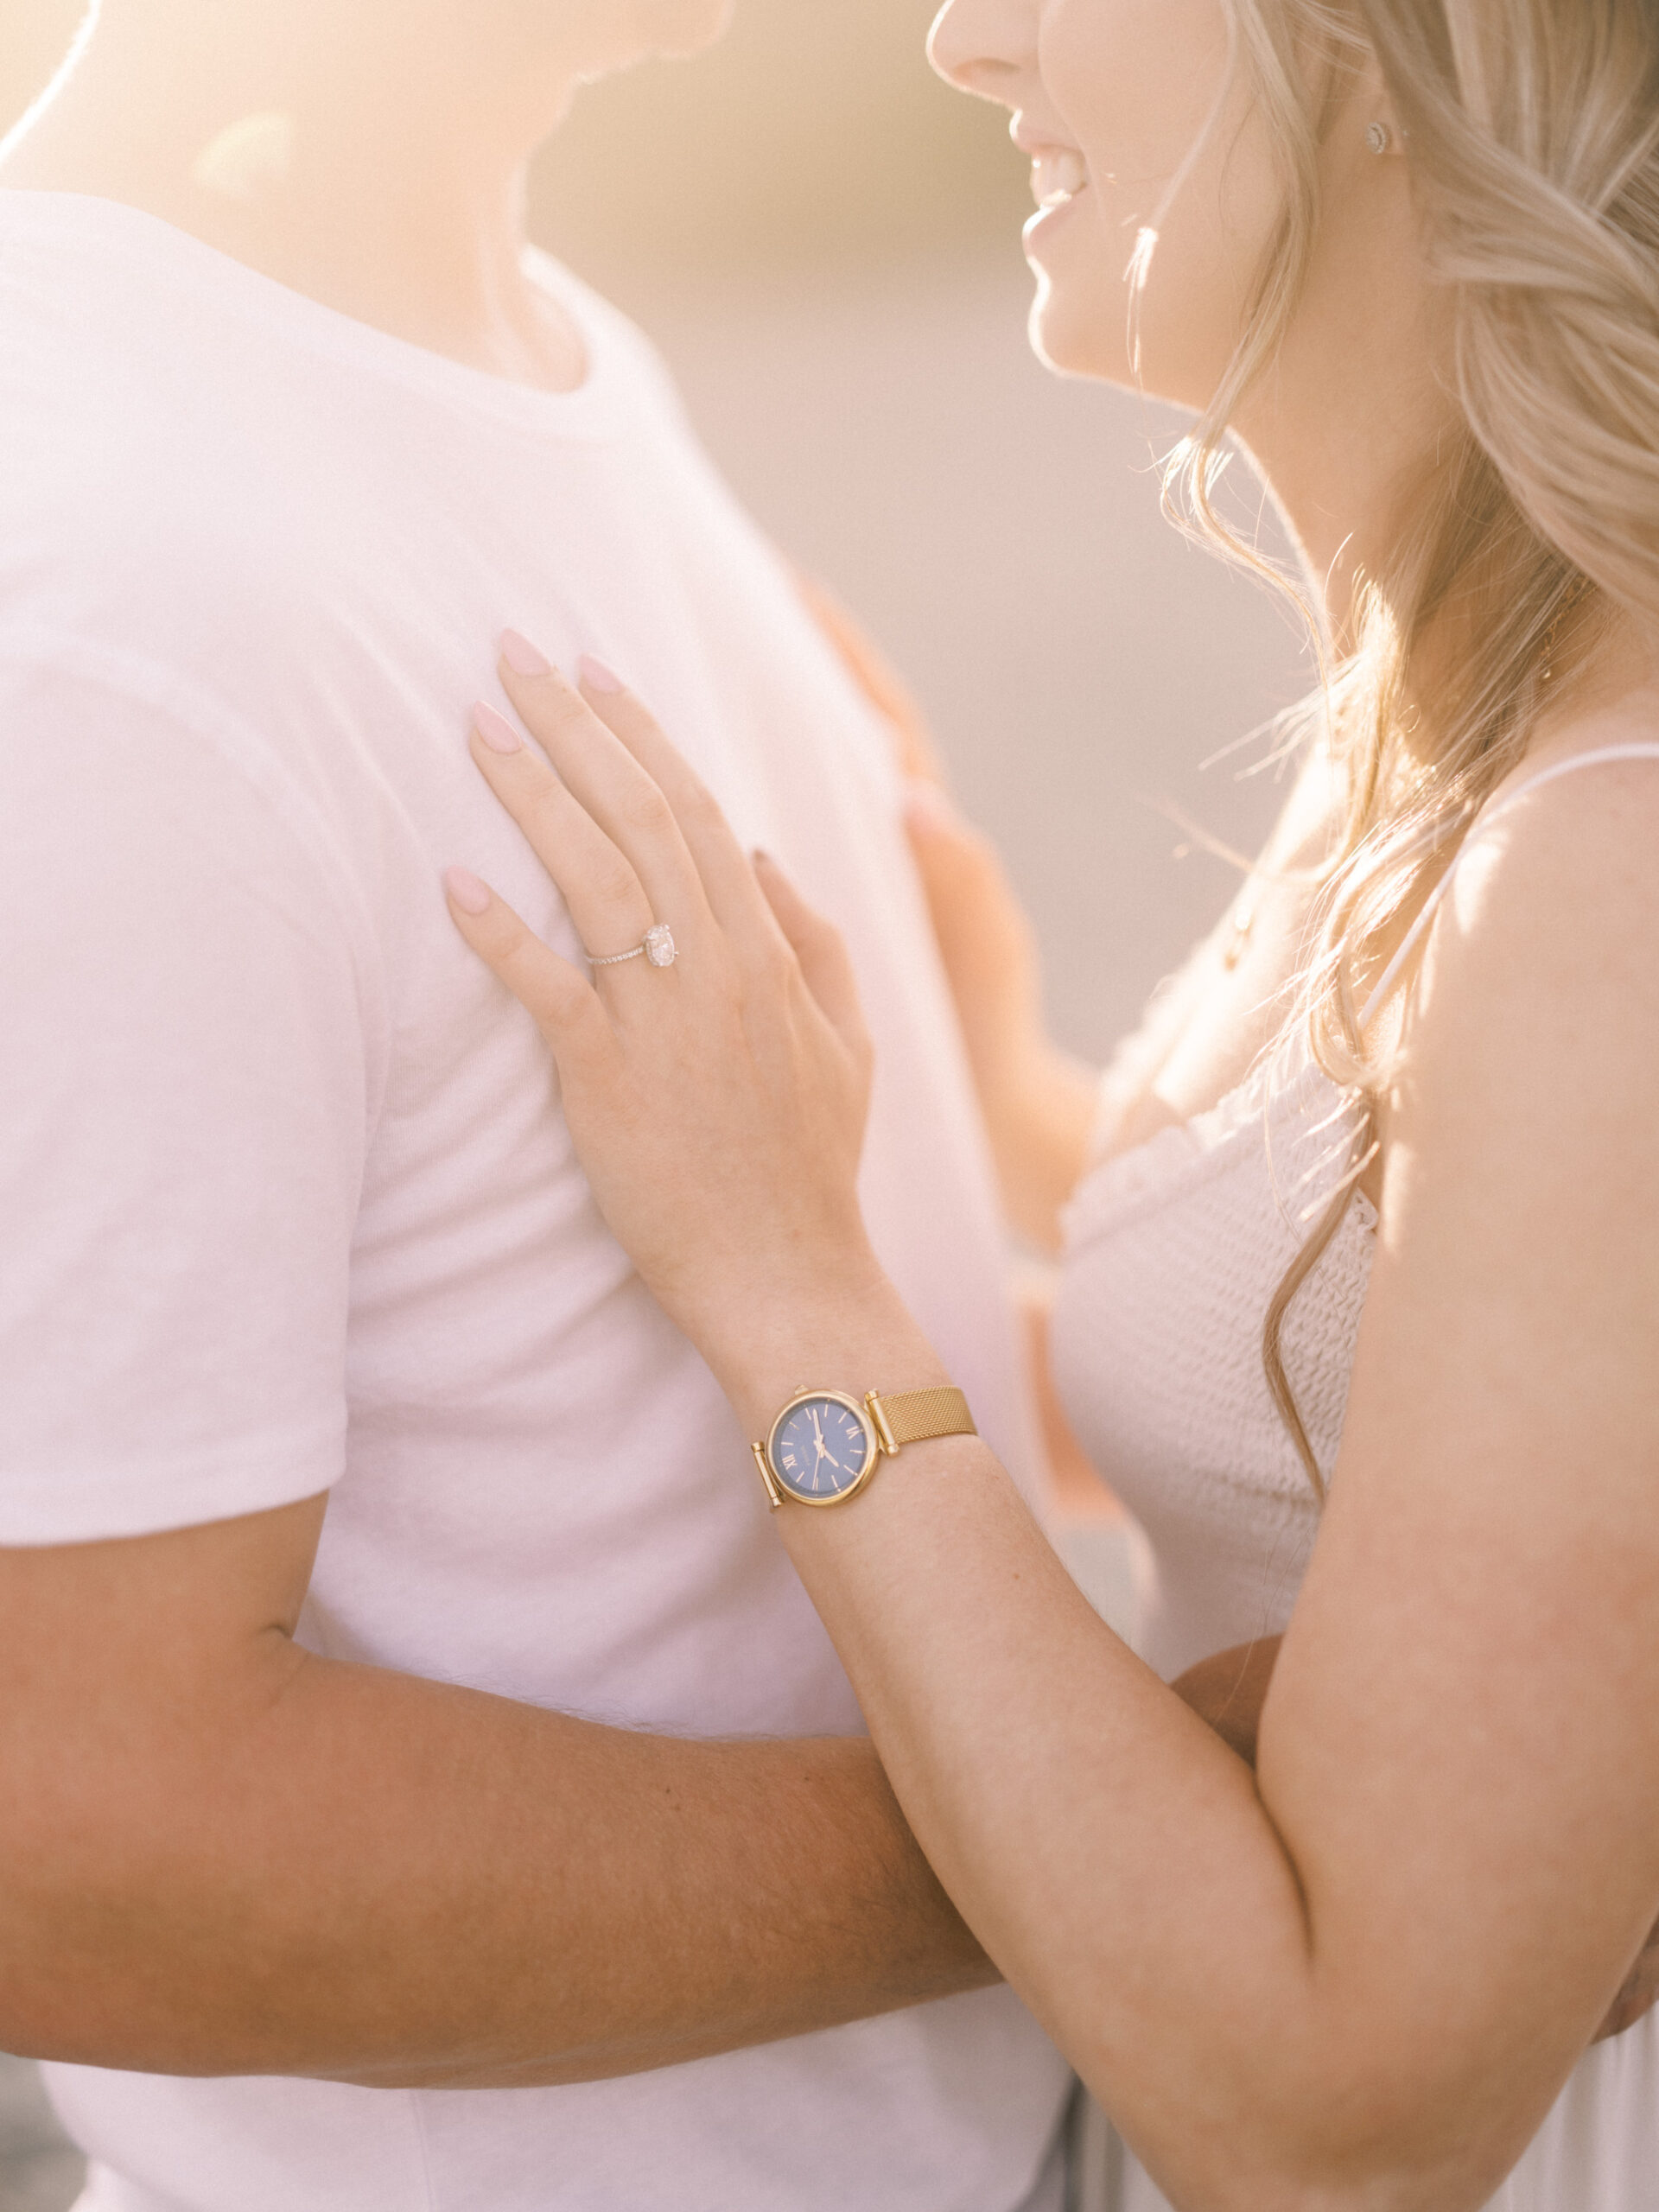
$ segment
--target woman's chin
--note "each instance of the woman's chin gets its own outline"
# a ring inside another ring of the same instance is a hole
[[[662,59],[690,59],[718,41],[730,26],[736,0],[646,0],[641,11],[645,24],[648,50]]]
[[[1124,308],[1121,293],[1109,302],[1097,296],[1079,298],[1072,288],[1057,280],[1041,263],[1032,262],[1038,285],[1027,324],[1032,348],[1046,367],[1061,376],[1129,385],[1135,381],[1125,340]]]
[[[1133,381],[1126,340],[1127,297],[1122,285],[1109,275],[1105,245],[1090,216],[1092,194],[1086,192],[1067,202],[1042,209],[1027,226],[1023,236],[1026,254],[1038,283],[1029,324],[1030,340],[1039,359],[1058,374],[1120,383]]]

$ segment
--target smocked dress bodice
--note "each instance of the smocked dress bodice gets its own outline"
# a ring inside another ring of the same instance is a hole
[[[1167,1679],[1216,1650],[1283,1630],[1306,1566],[1319,1516],[1316,1492],[1269,1394],[1262,1359],[1262,1325],[1278,1285],[1351,1168],[1357,1109],[1304,1055],[1266,1065],[1217,1107],[1100,1165],[1083,1181],[1067,1213],[1065,1255],[1052,1338],[1057,1385],[1083,1446],[1147,1535],[1154,1575],[1142,1602],[1141,1649]],[[1312,1446],[1325,1473],[1333,1469],[1375,1244],[1376,1211],[1357,1192],[1337,1233],[1289,1312],[1283,1332],[1283,1358]]]

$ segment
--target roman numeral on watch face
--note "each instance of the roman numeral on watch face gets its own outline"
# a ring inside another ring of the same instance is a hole
[[[865,1421],[845,1406],[826,1396],[806,1398],[794,1406],[775,1431],[776,1466],[785,1485],[799,1496],[827,1503],[855,1489],[869,1468],[873,1447]]]

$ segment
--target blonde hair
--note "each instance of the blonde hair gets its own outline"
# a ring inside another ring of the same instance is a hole
[[[1436,457],[1386,569],[1363,580],[1350,657],[1329,672],[1319,704],[1340,789],[1340,821],[1295,1001],[1319,1064],[1361,1102],[1351,1172],[1274,1297],[1264,1333],[1264,1362],[1271,1392],[1316,1491],[1325,1484],[1285,1369],[1281,1331],[1288,1308],[1339,1225],[1376,1140],[1376,1067],[1362,1033],[1355,988],[1382,934],[1420,902],[1484,800],[1526,752],[1546,690],[1570,642],[1581,652],[1610,608],[1659,613],[1659,4],[1640,0],[1228,0],[1236,67],[1245,72],[1281,162],[1284,200],[1234,358],[1207,415],[1178,454],[1170,486],[1198,530],[1258,569],[1263,565],[1218,519],[1210,498],[1230,418],[1272,359],[1294,314],[1319,229],[1320,145],[1338,92],[1359,57],[1375,55],[1401,130],[1433,280],[1448,295],[1460,433]],[[1431,635],[1450,645],[1437,657],[1433,716],[1416,713],[1408,686]]]

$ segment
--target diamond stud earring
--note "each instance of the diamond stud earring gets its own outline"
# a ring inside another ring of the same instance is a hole
[[[1381,156],[1388,152],[1393,142],[1393,135],[1387,124],[1377,119],[1368,126],[1364,138],[1369,148],[1374,154]]]

